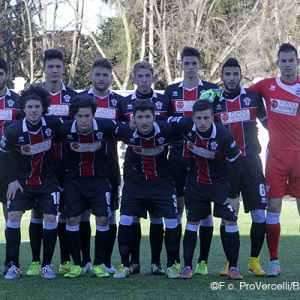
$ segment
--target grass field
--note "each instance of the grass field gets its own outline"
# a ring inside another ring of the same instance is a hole
[[[209,276],[194,276],[192,280],[171,280],[164,276],[154,276],[150,274],[150,253],[148,233],[149,227],[147,219],[142,222],[143,235],[141,249],[141,274],[132,275],[125,279],[119,280],[113,278],[103,279],[94,278],[89,274],[77,279],[66,279],[57,273],[57,278],[53,280],[46,280],[36,277],[23,276],[17,280],[5,280],[1,274],[0,279],[0,299],[148,299],[213,299],[300,299],[299,254],[299,216],[294,201],[284,201],[281,219],[281,235],[279,252],[282,274],[276,278],[258,278],[249,273],[247,269],[250,247],[249,231],[251,219],[249,214],[244,214],[241,209],[239,217],[239,224],[241,236],[241,244],[240,257],[238,266],[244,278],[242,281],[231,281],[218,275],[219,269],[227,263],[221,245],[219,233],[219,220],[215,218],[215,230],[208,264]],[[31,255],[28,238],[29,213],[25,213],[22,222],[22,240],[20,256],[21,270],[25,275],[31,260]],[[0,216],[0,262],[4,261],[5,248],[4,239],[4,218]],[[265,242],[261,255],[261,264],[266,270],[269,262],[267,246]],[[59,268],[59,250],[57,242],[57,247],[53,261],[55,272]],[[112,260],[115,266],[121,262],[116,244]],[[162,255],[162,263],[166,263],[165,249]],[[199,250],[199,245],[195,253],[195,266]],[[291,291],[286,290],[291,287]]]

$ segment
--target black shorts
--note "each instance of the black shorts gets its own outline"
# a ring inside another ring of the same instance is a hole
[[[222,204],[226,201],[230,188],[229,184],[226,182],[215,183],[210,185],[208,184],[199,183],[192,181],[188,179],[186,184],[185,191],[185,200],[187,219],[190,222],[196,222],[206,218],[211,214],[211,202],[214,202],[214,216],[221,218],[228,221],[237,221],[237,214],[229,207]]]
[[[19,189],[17,192],[14,200],[7,202],[9,212],[16,211],[24,211],[32,209],[33,207],[41,213],[46,214],[57,215],[58,208],[60,199],[60,194],[57,182],[50,181],[40,186],[27,186],[23,187],[24,191],[23,194]]]
[[[178,197],[184,195],[184,189],[187,177],[187,174],[189,162],[189,158],[185,157],[182,157],[182,153],[176,148],[172,148],[169,155],[170,172],[172,174],[175,185],[176,190],[176,194]]]
[[[92,213],[96,216],[109,216],[110,210],[110,192],[111,188],[107,179],[98,178],[90,177],[73,178],[66,178],[64,185],[64,195],[66,210],[66,214],[67,218],[75,217],[80,215],[90,208],[92,209]]]
[[[4,204],[6,204],[7,203],[6,194],[7,193],[8,185],[11,182],[8,182],[8,178],[5,173],[6,172],[1,171],[0,174],[0,202]],[[1,162],[0,165],[1,167]]]
[[[121,209],[120,211],[122,215],[136,216],[140,217],[147,218],[147,211],[151,205],[151,213],[156,216],[163,217],[171,219],[177,218],[177,201],[175,193],[175,189],[173,181],[170,179],[166,179],[162,180],[161,178],[148,181],[141,181],[141,182],[133,180],[130,176],[127,176],[122,192]]]
[[[110,207],[113,212],[119,208],[120,196],[120,189],[121,179],[120,175],[119,164],[112,163],[110,164],[109,162],[109,171],[108,169],[109,175],[108,173],[109,178],[109,182],[111,186],[111,198]]]
[[[243,201],[244,205],[244,209],[247,214],[250,210],[265,209],[267,205],[267,201],[264,180],[264,178],[261,161],[258,155],[255,156],[240,157],[241,167],[240,186],[239,186]]]

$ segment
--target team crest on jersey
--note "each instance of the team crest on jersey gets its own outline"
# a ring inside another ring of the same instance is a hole
[[[275,91],[276,87],[275,85],[271,85],[270,88],[271,91]]]
[[[6,146],[6,142],[7,140],[5,136],[3,135],[1,140],[0,143],[1,147],[4,148]]]
[[[50,137],[52,132],[53,131],[49,128],[48,127],[45,131],[45,132],[48,138],[49,137]]]
[[[276,108],[278,105],[278,101],[272,99],[270,103],[272,108]]]
[[[299,87],[296,91],[296,95],[299,96],[300,96],[300,89]]]
[[[103,134],[102,132],[97,132],[96,135],[99,141],[101,138],[102,140]]]
[[[69,95],[65,95],[64,98],[67,103],[69,103],[71,98]]]
[[[10,100],[7,101],[9,107],[13,107],[14,103],[14,101],[10,99]]]
[[[127,106],[127,110],[132,110],[133,109],[133,105],[132,104],[128,104]]]
[[[165,138],[164,137],[160,137],[158,140],[159,144],[163,144],[165,140]]]
[[[173,97],[177,97],[178,96],[178,92],[177,91],[173,91],[172,95]]]
[[[117,104],[117,100],[116,99],[112,99],[111,102],[113,106],[116,106]]]
[[[246,106],[249,106],[251,102],[251,99],[248,97],[247,97],[243,100]]]
[[[218,148],[218,143],[216,143],[215,141],[211,143],[211,148],[212,150],[216,150],[217,146]]]
[[[162,108],[162,102],[159,101],[155,103],[156,106],[158,110],[161,110]]]

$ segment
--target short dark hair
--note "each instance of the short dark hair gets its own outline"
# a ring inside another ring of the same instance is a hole
[[[241,74],[241,68],[239,63],[237,59],[233,58],[228,58],[227,60],[222,67],[222,73],[223,75],[224,68],[227,67],[238,67],[240,71]]]
[[[136,112],[138,111],[142,111],[150,110],[152,113],[154,117],[156,108],[154,104],[148,99],[139,99],[141,100],[136,100],[134,104],[134,108],[133,113],[135,117]]]
[[[183,62],[184,57],[189,56],[197,57],[197,58],[200,64],[200,58],[201,56],[199,50],[198,50],[195,48],[187,46],[185,46],[181,54],[181,59]]]
[[[43,63],[45,67],[46,63],[47,60],[58,59],[64,64],[64,58],[63,54],[60,50],[56,49],[49,49],[44,52]]]
[[[291,51],[295,52],[297,58],[298,58],[298,54],[297,50],[292,44],[288,43],[284,43],[280,45],[278,52],[278,59],[281,52],[287,53],[288,52],[293,52]]]
[[[93,72],[94,68],[99,68],[97,67],[109,69],[110,71],[114,68],[113,67],[111,63],[108,59],[104,58],[98,58],[94,60],[92,64],[91,70],[92,70]]]
[[[90,107],[92,111],[92,113],[94,116],[98,105],[93,96],[88,94],[84,94],[82,95],[77,95],[73,100],[71,103],[70,108],[70,110],[73,116],[75,116],[80,108],[85,108]]]
[[[28,88],[25,89],[20,92],[19,105],[20,109],[24,109],[28,100],[36,100],[40,101],[44,110],[43,115],[47,114],[49,110],[49,108],[51,104],[52,99],[49,92],[43,87],[40,85],[35,84],[31,84]]]
[[[213,115],[213,109],[212,104],[209,100],[205,99],[202,100],[199,100],[194,103],[193,108],[193,114],[194,116],[197,111],[204,111],[209,109],[210,110],[212,115]]]
[[[141,61],[141,62],[136,63],[133,68],[132,73],[135,78],[136,74],[139,70],[140,69],[148,69],[151,73],[153,77],[155,72],[155,71],[153,67],[150,63],[145,61]]]
[[[7,75],[8,72],[8,66],[6,62],[3,58],[0,58],[0,68],[4,70]]]

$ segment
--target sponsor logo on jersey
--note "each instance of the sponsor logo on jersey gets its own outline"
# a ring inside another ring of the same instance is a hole
[[[248,97],[247,97],[243,100],[246,106],[249,106],[251,102],[251,99]]]
[[[176,112],[187,112],[185,111],[191,112],[193,106],[196,101],[194,100],[185,101],[179,100],[180,101],[175,101],[175,108]]]
[[[111,108],[107,108],[97,107],[96,113],[95,114],[95,118],[110,119],[114,119],[112,120],[116,119],[116,110]]]
[[[65,95],[64,98],[64,99],[68,104],[70,101],[71,97],[69,95]]]
[[[95,152],[100,149],[102,145],[101,142],[88,143],[84,143],[73,142],[69,144],[72,151],[83,153],[81,152]]]
[[[113,106],[116,106],[117,104],[117,100],[116,99],[112,99],[111,102]]]
[[[69,105],[65,104],[57,104],[59,105],[54,104],[50,106],[48,115],[52,115],[61,116],[68,116],[69,114]]]
[[[159,101],[155,103],[156,106],[158,110],[161,110],[162,108],[162,102]]]
[[[148,148],[141,148],[133,147],[133,151],[137,154],[144,156],[155,156],[160,154],[164,151],[164,147]]]
[[[173,91],[172,95],[173,97],[177,97],[178,96],[178,92],[177,91]]]
[[[199,147],[193,144],[189,141],[187,143],[187,148],[192,152],[199,156],[210,159],[214,159],[215,157],[215,153],[211,151],[205,149],[201,147]]]
[[[211,143],[211,149],[213,150],[217,150],[215,149],[219,146],[218,145],[215,141]]]
[[[164,137],[160,137],[158,140],[159,145],[160,144],[163,144],[165,140],[165,138]]]
[[[45,152],[49,150],[51,147],[52,142],[50,138],[49,140],[39,143],[31,145],[20,146],[20,150],[21,154],[26,155],[32,155]]]
[[[271,85],[270,88],[271,91],[275,91],[276,87],[275,85]]]
[[[7,101],[9,107],[13,107],[14,103],[14,101],[10,99],[10,100]]]
[[[248,121],[250,120],[250,112],[248,109],[244,109],[242,110],[236,111],[224,113],[221,114],[221,121],[223,125],[237,122]]]
[[[8,121],[12,121],[13,111],[10,109],[0,109],[0,120]]]
[[[49,137],[50,137],[52,132],[53,131],[49,128],[48,127],[45,131],[45,132],[48,138]]]
[[[103,135],[103,133],[102,132],[98,132],[97,131],[96,136],[98,140],[102,139]]]
[[[299,104],[293,102],[275,99],[271,99],[270,104],[270,110],[275,113],[293,116],[296,116]]]

